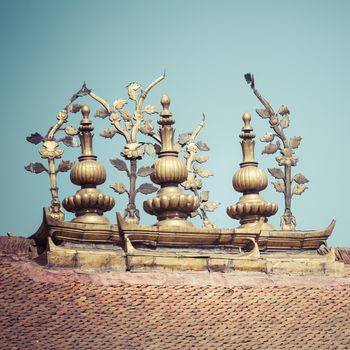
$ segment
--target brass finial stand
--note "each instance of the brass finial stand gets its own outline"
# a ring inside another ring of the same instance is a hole
[[[242,128],[243,134],[240,135],[243,155],[243,161],[240,165],[240,169],[234,174],[232,182],[235,190],[243,194],[238,203],[227,208],[227,214],[234,219],[240,220],[241,228],[248,228],[256,225],[257,223],[261,223],[261,229],[270,230],[274,229],[273,225],[267,223],[267,217],[274,215],[278,209],[277,204],[265,201],[258,193],[268,186],[268,180],[267,176],[263,170],[258,168],[258,164],[254,158],[255,135],[251,133],[253,129],[250,124],[251,118],[250,113],[244,113],[243,117],[244,127]]]
[[[109,224],[109,220],[103,216],[103,212],[111,210],[115,203],[113,198],[102,193],[96,186],[104,183],[106,179],[106,172],[104,167],[96,161],[97,157],[93,154],[92,143],[93,136],[92,132],[94,128],[89,118],[90,108],[85,104],[81,109],[83,117],[80,123],[79,132],[79,136],[81,143],[82,154],[79,158],[79,162],[74,164],[71,170],[70,176],[71,182],[82,187],[77,191],[75,195],[65,198],[62,204],[66,210],[75,213],[76,217],[72,222],[98,224]]]
[[[159,154],[159,158],[154,165],[154,171],[151,175],[151,180],[156,184],[160,185],[161,189],[157,193],[155,198],[145,201],[143,205],[145,211],[152,215],[156,215],[158,219],[157,225],[163,226],[170,226],[193,227],[192,223],[187,220],[188,216],[199,207],[199,200],[196,196],[184,194],[178,185],[187,179],[188,173],[186,166],[178,157],[178,153],[174,147],[174,129],[172,126],[175,122],[169,109],[170,101],[169,96],[163,95],[161,101],[164,110],[160,113],[161,119],[157,121],[160,126],[159,131],[161,139],[161,150]]]

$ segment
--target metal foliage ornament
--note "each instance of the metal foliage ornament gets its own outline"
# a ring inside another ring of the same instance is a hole
[[[64,220],[64,213],[58,197],[57,176],[58,172],[67,172],[72,168],[73,164],[72,162],[63,160],[56,166],[55,160],[61,158],[64,150],[58,148],[61,142],[68,147],[78,147],[81,145],[76,137],[76,135],[80,132],[72,126],[62,127],[68,120],[69,113],[78,113],[82,107],[80,104],[74,104],[75,100],[81,97],[88,95],[90,91],[84,83],[81,89],[72,96],[69,102],[57,115],[57,122],[50,128],[44,137],[40,133],[36,132],[27,137],[26,140],[31,143],[37,145],[41,143],[43,147],[38,150],[40,157],[48,160],[48,165],[47,169],[42,163],[37,162],[31,163],[24,167],[27,171],[37,174],[45,172],[49,175],[50,180],[51,204],[48,209],[51,217],[58,220]],[[56,134],[61,131],[65,132],[66,136],[60,138],[56,138]]]
[[[296,226],[296,220],[291,211],[291,203],[293,195],[300,195],[308,188],[306,185],[309,181],[305,176],[299,173],[292,177],[291,168],[297,165],[299,159],[294,155],[296,147],[298,148],[302,139],[299,135],[290,138],[286,136],[285,131],[290,125],[289,109],[283,104],[276,113],[266,99],[260,93],[255,86],[254,76],[248,72],[244,77],[256,96],[265,108],[263,109],[256,109],[257,114],[262,118],[268,120],[273,131],[265,134],[260,140],[267,143],[261,154],[275,154],[278,150],[280,155],[276,157],[277,164],[284,169],[276,168],[271,168],[267,170],[276,180],[272,182],[277,192],[283,193],[285,201],[285,209],[281,219],[281,230],[295,230]],[[293,188],[293,182],[295,183]]]
[[[191,217],[200,216],[203,221],[203,227],[215,228],[216,227],[208,218],[207,212],[213,212],[220,204],[221,202],[209,200],[209,191],[205,191],[199,192],[203,185],[203,180],[199,178],[206,178],[215,174],[207,168],[203,168],[201,165],[205,163],[208,159],[208,157],[197,153],[200,151],[204,152],[209,151],[209,147],[205,142],[201,141],[196,142],[196,138],[204,126],[205,124],[205,117],[203,114],[203,119],[192,133],[183,133],[179,135],[178,143],[183,149],[183,155],[185,159],[188,172],[188,179],[180,185],[186,189],[190,190],[199,198],[200,204],[199,208],[194,212],[191,213]]]
[[[126,193],[128,196],[128,203],[124,213],[125,222],[139,224],[140,216],[139,210],[136,206],[135,201],[137,193],[148,194],[157,191],[157,187],[150,183],[145,183],[136,188],[137,177],[147,177],[152,173],[153,169],[149,167],[144,167],[138,168],[137,163],[146,154],[154,158],[159,150],[159,146],[149,142],[140,142],[137,138],[140,133],[149,136],[159,143],[161,142],[158,132],[154,130],[152,120],[144,117],[159,113],[155,107],[150,105],[144,106],[145,99],[152,88],[165,78],[165,74],[163,74],[143,90],[141,86],[138,82],[133,82],[127,85],[127,89],[128,97],[134,104],[132,112],[126,108],[128,104],[127,99],[117,99],[111,104],[90,90],[89,95],[103,106],[103,109],[99,110],[95,113],[95,117],[102,118],[108,118],[113,127],[100,132],[100,136],[111,139],[117,134],[122,135],[126,143],[121,154],[125,160],[119,159],[114,159],[110,160],[111,164],[119,171],[125,172],[129,179],[128,187],[121,183],[115,183],[110,186],[116,193],[121,194]],[[125,161],[129,162],[128,166]]]

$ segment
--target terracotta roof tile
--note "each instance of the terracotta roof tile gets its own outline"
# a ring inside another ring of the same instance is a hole
[[[38,255],[36,244],[34,240],[22,237],[6,236],[0,236],[0,255],[7,255],[9,254],[19,256],[25,256],[31,258],[36,258]]]
[[[146,283],[138,284],[119,282],[114,285],[89,283],[82,279],[59,278],[63,273],[55,271],[57,281],[45,280],[52,272],[25,261],[13,261],[2,258],[0,264],[0,349],[162,349],[342,349],[350,349],[350,285],[339,285],[311,287],[286,285],[266,286],[220,286],[181,284],[175,285]],[[22,267],[26,264],[32,264],[33,272],[42,274],[39,280],[34,278]]]

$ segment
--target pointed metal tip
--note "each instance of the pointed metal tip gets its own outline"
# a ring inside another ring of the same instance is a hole
[[[250,84],[252,80],[252,74],[250,73],[246,73],[244,76],[245,79],[248,84]]]

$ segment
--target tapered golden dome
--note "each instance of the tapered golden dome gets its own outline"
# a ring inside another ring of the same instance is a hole
[[[265,172],[261,169],[254,165],[249,165],[241,168],[235,173],[233,177],[232,182],[234,189],[238,192],[244,193],[253,190],[258,192],[263,190],[267,187],[268,183],[268,178]]]
[[[70,178],[72,182],[77,185],[83,185],[88,184],[99,185],[104,183],[106,179],[106,171],[103,165],[99,163],[96,160],[88,159],[81,162],[75,163],[71,169]]]
[[[188,172],[186,166],[183,161],[176,157],[172,156],[165,156],[156,161],[154,165],[154,171],[151,175],[151,179],[154,183],[158,184],[165,183],[180,183],[184,182],[187,178]]]

